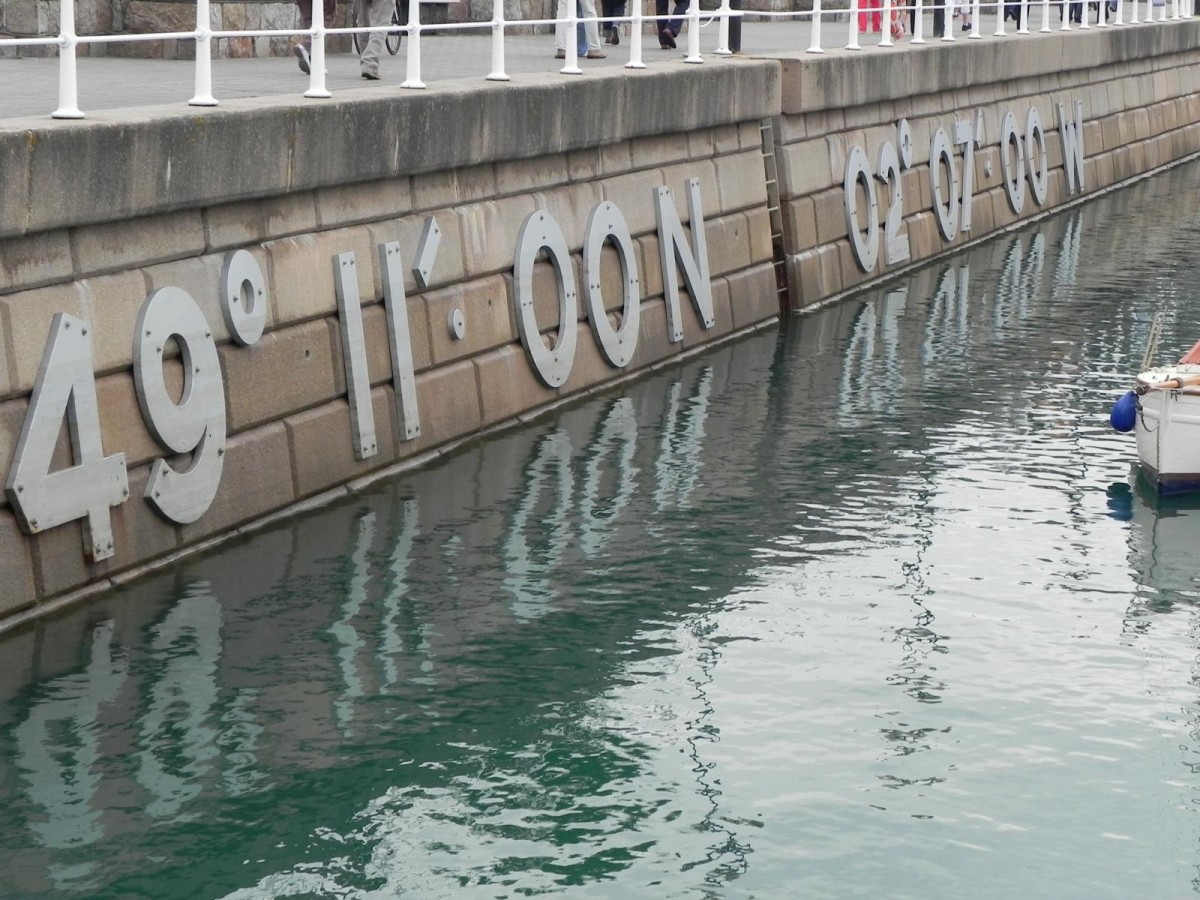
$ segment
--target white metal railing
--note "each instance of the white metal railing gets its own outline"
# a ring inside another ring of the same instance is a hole
[[[1094,9],[1087,0],[1019,0],[1018,4],[995,0],[848,0],[849,7],[824,8],[821,0],[813,0],[813,10],[792,12],[745,11],[759,20],[797,20],[810,23],[809,53],[825,52],[824,26],[837,26],[845,15],[846,43],[832,42],[847,50],[862,51],[863,19],[881,18],[881,39],[869,47],[892,48],[907,35],[913,44],[926,44],[924,31],[926,12],[941,13],[943,41],[955,41],[954,23],[955,9],[970,8],[969,39],[979,40],[985,11],[995,16],[994,38],[1005,37],[1005,8],[1017,6],[1017,35],[1029,34],[1030,5],[1041,6],[1039,33],[1051,32],[1051,7],[1058,7],[1062,31],[1070,30],[1075,13],[1080,13],[1079,29],[1091,28],[1090,15],[1095,11],[1097,27],[1152,24],[1195,17],[1195,0],[1117,0],[1099,0]],[[196,0],[196,27],[194,31],[111,35],[78,35],[75,27],[74,0],[60,2],[59,35],[30,38],[0,38],[0,48],[27,46],[57,46],[59,62],[58,108],[50,115],[59,119],[83,118],[77,99],[76,47],[81,44],[132,42],[169,39],[196,41],[194,94],[188,103],[195,106],[218,106],[212,91],[212,41],[224,38],[309,36],[311,43],[308,87],[302,95],[313,99],[332,96],[325,83],[325,37],[394,31],[393,25],[325,29],[318,5],[311,30],[215,30],[211,27],[210,0]],[[590,23],[632,26],[626,68],[646,68],[642,56],[643,29],[646,22],[662,23],[680,18],[687,24],[686,63],[703,64],[700,45],[701,23],[719,22],[714,56],[729,56],[729,20],[747,14],[730,8],[730,0],[721,0],[718,9],[701,11],[698,0],[691,0],[685,15],[644,16],[640,0],[632,0],[633,14],[617,17],[580,17],[571,1],[567,18],[506,20],[502,0],[493,0],[493,19],[483,22],[441,23],[431,26],[420,22],[420,0],[412,0],[407,23],[399,28],[407,37],[406,76],[401,88],[424,89],[421,68],[421,38],[423,31],[491,31],[490,71],[484,76],[491,81],[510,81],[505,69],[505,38],[508,28],[566,24],[569,32],[561,74],[580,74],[575,26]],[[899,33],[893,35],[892,22],[899,22]]]

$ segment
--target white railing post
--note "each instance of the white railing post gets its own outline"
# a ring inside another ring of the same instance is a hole
[[[566,21],[567,29],[564,66],[559,71],[563,74],[582,74],[582,70],[579,65],[578,54],[578,11],[577,0],[566,0],[567,10],[567,17]]]
[[[1006,36],[1004,21],[1004,4],[1003,0],[997,0],[996,5],[996,28],[992,35],[996,36]]]
[[[1089,7],[1088,0],[1081,0],[1082,4],[1081,20],[1079,24],[1081,29],[1090,29],[1089,16]],[[1101,0],[1101,2],[1106,2],[1106,0]]]
[[[1061,13],[1062,13],[1060,30],[1070,30],[1070,26],[1069,22],[1070,16],[1070,0],[1061,0]]]
[[[640,69],[646,68],[642,57],[643,23],[642,6],[640,0],[634,0],[630,37],[630,60],[625,64],[625,68]]]
[[[68,119],[80,119],[85,116],[78,107],[77,96],[76,61],[77,36],[75,32],[74,0],[63,0],[60,4],[59,65],[59,108],[51,114],[53,118]]]
[[[212,94],[211,53],[211,38],[210,7],[209,0],[197,0],[197,17],[195,59],[195,96],[187,102],[194,106],[215,106],[219,103]]]
[[[914,28],[912,44],[921,44],[926,43],[923,34],[923,0],[914,0],[915,5],[914,8]]]
[[[1108,0],[1100,0],[1098,7],[1097,27],[1109,27],[1108,16]]]
[[[421,52],[420,45],[421,41],[420,4],[417,0],[412,0],[409,4],[407,63],[405,80],[401,84],[401,88],[418,89],[423,89],[427,86],[421,79]]]
[[[1017,33],[1022,35],[1029,34],[1029,17],[1028,6],[1029,0],[1020,0],[1020,8],[1018,20],[1018,26]]]
[[[495,81],[509,81],[510,79],[505,70],[505,58],[504,47],[505,31],[504,0],[494,0],[493,5],[492,35],[491,44],[491,72],[486,76],[486,80]]]
[[[1166,0],[1164,0],[1159,17],[1159,21],[1166,21],[1168,17],[1167,12],[1167,5]]]
[[[718,46],[714,49],[714,54],[724,56],[732,55],[732,51],[729,48],[729,16],[731,8],[729,0],[722,0],[718,12],[719,19],[718,28]],[[634,0],[635,3],[640,0]]]
[[[813,53],[824,53],[823,48],[821,46],[821,19],[822,15],[821,0],[814,0],[812,12],[812,25],[810,41],[808,52]]]
[[[892,0],[883,0],[882,13],[882,20],[881,24],[882,36],[879,46],[885,47],[889,47],[893,46],[891,27],[891,23],[893,12],[893,7]]]
[[[1051,28],[1049,23],[1050,15],[1050,0],[1043,0],[1042,5],[1042,24],[1039,30],[1042,33],[1050,32]]]
[[[1129,24],[1138,24],[1138,0],[1130,0],[1130,4],[1131,8],[1130,17],[1128,21]]]
[[[859,0],[850,0],[848,38],[848,43],[845,48],[848,50],[860,50],[858,16],[859,18]]]
[[[310,86],[302,95],[309,98],[328,98],[332,96],[326,86],[325,46],[324,41],[326,31],[324,21],[325,17],[324,0],[312,0],[312,18],[313,22],[309,64],[310,68]]]
[[[1124,24],[1123,19],[1123,0],[1116,0],[1115,20],[1113,24],[1118,26]]]
[[[982,38],[980,30],[981,26],[981,9],[980,0],[972,0],[971,9],[971,16],[972,24],[969,39],[973,39],[978,40]]]
[[[700,15],[699,0],[690,0],[687,16],[688,26],[687,55],[684,60],[685,63],[698,64],[704,63],[700,51]],[[634,0],[635,4],[641,0]]]

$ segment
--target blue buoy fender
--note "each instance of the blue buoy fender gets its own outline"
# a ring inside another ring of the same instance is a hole
[[[1130,390],[1120,397],[1113,406],[1110,415],[1110,423],[1115,430],[1123,433],[1131,431],[1135,427],[1137,411],[1137,396],[1134,390]]]

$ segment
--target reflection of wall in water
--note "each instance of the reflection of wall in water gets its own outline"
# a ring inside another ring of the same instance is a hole
[[[470,665],[471,646],[491,634],[519,627],[528,618],[605,602],[603,590],[578,588],[569,570],[582,565],[612,572],[680,537],[664,516],[695,516],[700,496],[705,506],[746,489],[726,472],[758,465],[755,461],[709,458],[708,439],[752,450],[769,427],[762,347],[776,339],[766,336],[724,348],[663,378],[632,385],[609,402],[577,406],[542,426],[511,432],[408,478],[365,493],[316,515],[254,534],[223,552],[109,593],[99,604],[38,626],[43,641],[7,640],[10,691],[43,672],[40,690],[27,702],[14,698],[4,707],[19,745],[20,790],[39,828],[33,842],[52,847],[65,828],[84,844],[109,838],[99,814],[101,794],[135,799],[130,818],[169,823],[183,820],[203,795],[231,796],[269,784],[282,771],[333,766],[345,741],[370,742],[380,721],[404,719],[410,731],[439,713],[421,686],[463,684],[486,677]],[[647,587],[640,610],[658,616],[680,567],[671,564]],[[80,735],[74,770],[55,762],[60,733],[44,724],[60,720]],[[714,417],[713,405],[730,383],[762,385]],[[726,590],[752,562],[747,553],[741,564],[722,568],[710,590]],[[46,673],[47,646],[85,648],[57,665],[60,675]],[[95,765],[95,761],[128,756],[128,767]],[[85,642],[77,636],[97,616],[102,620]],[[598,655],[594,675],[604,678],[608,667]],[[0,780],[18,784],[11,769]],[[162,608],[166,595],[181,598]]]

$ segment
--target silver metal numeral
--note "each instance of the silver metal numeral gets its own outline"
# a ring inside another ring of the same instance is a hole
[[[627,223],[619,209],[613,203],[606,201],[595,206],[589,217],[583,251],[588,317],[593,334],[603,354],[610,364],[617,368],[624,368],[632,359],[638,341],[641,297],[634,245]],[[616,250],[622,271],[623,304],[620,329],[614,329],[608,319],[603,300],[600,276],[600,262],[603,246],[610,238]]]
[[[377,248],[382,278],[392,366],[397,425],[402,440],[413,440],[421,434],[405,289],[400,260],[400,250],[397,242],[380,243]]]
[[[543,210],[528,214],[520,229],[514,263],[515,302],[518,330],[525,353],[538,378],[548,387],[557,388],[566,382],[573,366],[578,330],[578,304],[574,270],[564,235],[556,220]],[[547,347],[537,323],[533,294],[533,267],[541,248],[546,248],[556,273],[559,298],[559,321],[558,334],[553,347]]]
[[[885,263],[890,266],[910,259],[910,245],[908,235],[900,233],[903,220],[903,195],[899,156],[894,145],[889,140],[880,147],[876,177],[890,188],[890,199],[884,232],[883,243]]]
[[[1022,212],[1025,196],[1025,151],[1016,128],[1016,119],[1011,111],[1007,111],[1002,120],[1000,128],[1000,161],[1005,190],[1009,205],[1013,212],[1019,216]]]
[[[1031,106],[1026,116],[1026,158],[1028,177],[1034,199],[1039,206],[1044,204],[1047,194],[1048,172],[1048,153],[1042,125],[1037,108]]]
[[[431,281],[431,274],[440,244],[441,238],[441,232],[435,218],[431,216],[426,221],[418,245],[417,258],[412,269],[417,285],[422,288],[427,288]]]
[[[689,248],[668,187],[662,186],[655,188],[656,212],[660,253],[668,326],[668,339],[672,342],[682,341],[683,335],[678,293],[679,288],[676,261],[683,270],[685,281],[701,323],[705,329],[712,328],[715,323],[713,311],[705,231],[698,178],[691,178],[687,183],[689,215],[693,246]]]
[[[124,454],[104,457],[88,322],[59,312],[53,318],[48,339],[6,485],[6,494],[22,529],[32,535],[78,519],[83,519],[83,554],[88,561],[104,560],[114,554],[110,509],[128,498],[128,482]],[[71,444],[74,466],[51,472],[52,457],[64,417]]]
[[[226,412],[218,352],[203,312],[191,295],[178,287],[166,287],[153,292],[144,303],[138,319],[134,353],[135,389],[145,424],[160,444],[178,454],[193,452],[192,462],[184,472],[175,472],[162,457],[155,461],[143,496],[162,517],[179,524],[193,523],[208,510],[217,492],[223,468],[226,434]],[[169,394],[164,377],[163,354],[171,337],[177,341],[183,369],[182,401],[176,405]]]
[[[876,266],[879,244],[878,201],[866,153],[858,145],[852,147],[847,157],[843,184],[847,227],[852,252],[861,270],[870,273]],[[864,239],[859,220],[857,192],[859,183],[864,187],[866,194],[867,231]]]
[[[933,206],[940,232],[945,240],[950,241],[954,239],[958,230],[959,192],[959,182],[957,169],[948,136],[942,128],[938,128],[932,135],[930,153],[930,185],[933,198]],[[942,165],[944,161],[949,179],[949,196],[944,198],[945,191],[942,186]]]
[[[355,256],[352,251],[333,256],[335,290],[339,313],[341,338],[355,455],[360,460],[375,456],[378,450],[367,361]]]
[[[260,339],[265,327],[267,308],[266,282],[258,262],[249,251],[242,249],[231,254],[224,260],[221,283],[223,288],[221,299],[223,317],[233,340],[243,346],[251,346]]]

